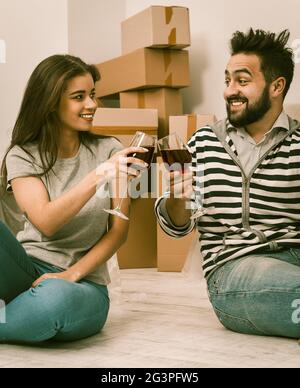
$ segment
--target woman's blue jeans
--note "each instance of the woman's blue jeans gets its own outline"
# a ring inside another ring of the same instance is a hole
[[[296,338],[300,338],[300,249],[290,249],[271,253],[250,255],[236,260],[229,261],[212,274],[208,281],[209,296],[216,314],[223,325],[230,330],[247,334],[277,336]]]
[[[0,342],[21,342],[34,343],[52,339],[56,341],[70,341],[84,338],[98,333],[106,323],[109,307],[109,301],[107,287],[85,280],[75,283],[70,282],[60,279],[46,279],[33,289],[30,284],[44,273],[59,272],[58,268],[40,261],[28,256],[22,246],[0,220]]]

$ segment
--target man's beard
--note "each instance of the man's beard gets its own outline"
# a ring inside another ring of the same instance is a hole
[[[248,100],[242,97],[234,96],[228,98],[226,106],[228,118],[230,123],[235,127],[244,127],[251,124],[256,122],[263,118],[264,116],[271,107],[271,103],[269,95],[269,85],[267,85],[263,91],[261,96],[258,101],[251,106],[248,105]],[[243,111],[239,114],[231,113],[230,106],[230,100],[244,100],[246,106]]]

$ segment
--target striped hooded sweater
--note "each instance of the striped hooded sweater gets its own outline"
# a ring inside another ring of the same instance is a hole
[[[206,126],[200,129],[193,135],[188,144],[190,150],[192,154],[192,169],[196,175],[195,188],[196,197],[201,195],[202,207],[211,211],[197,219],[196,226],[200,235],[204,274],[207,279],[216,269],[227,261],[239,258],[250,254],[262,252],[266,253],[290,247],[300,247],[300,123],[289,117],[289,131],[285,131],[279,141],[262,156],[247,176],[243,170],[233,143],[227,132],[226,120],[221,121],[212,126]],[[184,228],[176,228],[169,223],[163,215],[161,208],[162,201],[168,193],[156,201],[155,208],[158,220],[164,231],[171,236],[178,238],[188,234],[195,226],[192,222]]]

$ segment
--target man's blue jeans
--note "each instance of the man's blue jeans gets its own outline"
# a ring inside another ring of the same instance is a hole
[[[60,279],[47,279],[43,281],[35,288],[31,288],[31,284],[42,274],[52,272],[60,272],[57,268],[28,256],[22,246],[0,220],[0,329],[0,342],[23,342],[34,343],[52,339],[58,341],[71,341],[87,337],[99,332],[105,324],[109,308],[109,301],[107,287],[85,280],[75,283],[70,282]]]
[[[240,259],[229,261],[212,274],[208,281],[208,289],[211,302],[220,321],[226,328],[240,333],[260,335],[280,336],[294,338],[300,338],[300,249],[291,248],[274,253],[258,254],[249,255]]]

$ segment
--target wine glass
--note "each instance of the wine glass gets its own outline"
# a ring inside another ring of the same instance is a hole
[[[192,160],[192,156],[189,151],[188,148],[179,136],[175,133],[163,138],[159,140],[157,144],[162,156],[163,161],[169,166],[171,171],[179,171],[183,174],[188,164],[191,164]],[[201,216],[205,213],[205,209],[202,208],[201,204],[201,200],[199,196],[196,196],[195,199],[191,199],[190,206],[191,210],[195,210],[190,218],[195,219]]]
[[[142,160],[148,164],[148,169],[150,168],[153,158],[155,149],[156,141],[155,137],[148,135],[141,131],[137,131],[134,136],[130,143],[130,147],[142,147],[149,150],[145,153],[139,152],[128,154],[128,157],[133,157]],[[123,213],[121,209],[123,200],[124,199],[128,189],[127,185],[116,208],[112,209],[102,209],[108,213],[117,216],[125,220],[129,220],[129,218]],[[127,168],[128,167],[139,169],[141,168],[132,164],[128,164]]]
[[[185,169],[185,165],[192,163],[192,157],[188,149],[184,143],[178,135],[174,133],[163,138],[159,140],[157,144],[161,153],[163,161],[170,166],[172,170],[179,170],[183,173]]]

